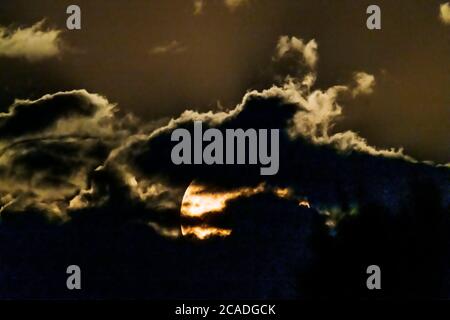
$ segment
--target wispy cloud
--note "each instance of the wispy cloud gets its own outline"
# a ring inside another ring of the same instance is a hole
[[[291,187],[291,173],[287,176],[282,172],[296,172],[297,168],[314,164],[314,169],[326,166],[330,158],[342,161],[353,154],[364,155],[356,161],[366,161],[371,155],[380,158],[394,158],[409,164],[418,162],[398,149],[383,149],[370,145],[367,140],[355,132],[347,130],[336,130],[336,125],[343,115],[343,107],[339,104],[360,95],[372,93],[376,79],[370,74],[360,71],[355,74],[351,82],[320,89],[314,87],[314,79],[317,72],[314,61],[318,58],[316,41],[302,41],[298,38],[285,36],[277,45],[276,57],[284,58],[291,53],[300,68],[306,68],[307,72],[294,73],[282,83],[260,91],[254,90],[246,93],[239,104],[228,110],[212,110],[205,112],[186,110],[181,115],[166,122],[152,124],[140,122],[130,115],[123,117],[116,110],[116,106],[104,97],[81,90],[50,94],[36,100],[18,100],[5,112],[0,114],[0,212],[19,212],[35,208],[55,218],[69,219],[72,211],[101,206],[115,199],[117,194],[123,195],[126,200],[156,211],[178,210],[187,183],[197,178],[214,184],[230,180],[235,186],[242,182],[241,177],[259,184],[259,173],[253,177],[249,168],[187,167],[176,166],[170,161],[171,133],[175,128],[191,128],[193,121],[202,121],[206,127],[220,129],[239,127],[246,128],[277,128],[283,131],[282,144],[290,159],[282,163],[279,176],[275,178],[285,187]],[[176,50],[180,45],[176,41],[154,49],[160,54]],[[170,229],[157,229],[162,234],[172,234]],[[277,195],[283,197],[288,195],[287,191],[278,190]],[[329,172],[336,172],[341,180],[341,172],[328,168]],[[324,159],[318,156],[325,151]],[[306,166],[303,172],[310,171]]]
[[[176,54],[184,52],[187,48],[179,42],[177,40],[173,40],[173,41],[153,47],[149,52],[153,55],[159,55],[171,53],[175,53]]]
[[[277,44],[276,50],[276,54],[274,59],[279,59],[289,53],[295,53],[299,55],[310,68],[314,68],[316,64],[318,59],[317,48],[318,47],[316,42],[314,39],[306,43],[301,39],[294,37],[290,37],[285,35],[280,37]]]
[[[356,82],[356,86],[353,88],[352,93],[354,96],[371,94],[373,91],[375,84],[375,77],[372,75],[365,72],[356,72],[354,75],[354,81]]]
[[[194,15],[198,15],[202,14],[206,3],[205,0],[194,0]]]
[[[61,35],[61,30],[53,29],[44,29],[45,20],[41,20],[30,27],[24,28],[18,28],[14,30],[0,26],[0,56],[12,58],[24,58],[30,61],[36,61],[54,57],[60,55],[62,51],[60,33]]]
[[[440,5],[440,14],[439,16],[441,21],[445,24],[446,24],[450,25],[450,2],[448,2]]]
[[[228,9],[230,9],[232,11],[245,4],[249,2],[248,0],[224,0],[224,2]]]
[[[223,0],[223,2],[224,6],[232,12],[244,5],[249,3],[249,0]],[[203,13],[206,5],[207,0],[194,0],[194,15],[199,15]]]

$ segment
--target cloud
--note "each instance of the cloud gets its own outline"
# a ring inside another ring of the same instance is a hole
[[[171,41],[171,42],[153,47],[149,52],[153,55],[160,55],[172,53],[174,54],[178,54],[184,52],[187,48],[179,42],[176,40]]]
[[[440,13],[439,17],[441,21],[445,24],[450,24],[450,2],[448,2],[440,5]]]
[[[0,142],[5,139],[21,139],[35,137],[42,137],[46,135],[56,134],[63,135],[98,135],[110,134],[115,125],[112,120],[115,110],[115,105],[108,102],[108,100],[100,95],[88,93],[86,90],[73,90],[75,91],[61,92],[46,95],[36,100],[16,100],[9,108],[8,112],[4,113],[0,113]]]
[[[405,154],[402,149],[389,149],[372,146],[357,133],[349,130],[335,131],[335,126],[344,115],[343,102],[374,91],[375,77],[362,71],[355,73],[351,83],[336,85],[323,89],[313,88],[314,80],[307,87],[304,82],[318,71],[303,62],[302,66],[308,70],[305,76],[288,76],[283,83],[261,91],[255,90],[247,92],[240,103],[227,111],[198,112],[193,110],[187,110],[177,117],[151,132],[132,137],[111,153],[104,165],[104,169],[119,168],[124,176],[130,175],[147,184],[152,180],[175,189],[180,193],[195,179],[210,187],[227,186],[234,188],[257,185],[262,182],[267,182],[275,187],[279,185],[296,189],[296,194],[312,199],[312,206],[325,213],[338,206],[340,196],[336,189],[346,188],[350,194],[345,196],[355,202],[358,189],[367,189],[366,197],[372,197],[379,201],[383,200],[390,205],[398,205],[402,200],[403,190],[407,190],[407,184],[404,180],[410,170],[441,170],[430,163],[424,164]],[[171,164],[170,153],[173,144],[170,139],[171,133],[175,128],[185,128],[192,131],[194,121],[202,121],[205,130],[212,127],[222,130],[226,128],[277,128],[281,130],[280,159],[288,159],[280,162],[280,173],[273,177],[261,178],[251,166],[178,166]],[[285,57],[291,48],[303,48],[296,39],[286,38],[291,43],[286,51],[283,39],[278,47],[281,57]],[[319,176],[310,177],[311,172],[322,172]],[[293,50],[297,53],[303,50]],[[342,212],[346,210],[333,209]]]
[[[379,260],[402,271],[397,274],[405,284],[411,278],[420,279],[425,266],[429,272],[437,269],[437,253],[447,254],[449,188],[450,168],[421,163],[396,150],[376,148],[355,132],[335,129],[335,125],[345,114],[345,102],[373,91],[374,78],[360,70],[348,83],[322,88],[313,87],[317,71],[296,49],[289,62],[288,49],[277,63],[293,63],[281,82],[266,89],[248,91],[239,103],[225,111],[213,110],[202,112],[187,110],[174,119],[150,123],[140,122],[132,116],[119,114],[115,105],[100,95],[81,90],[49,94],[35,100],[16,100],[0,118],[0,248],[5,279],[18,284],[0,289],[2,297],[69,297],[54,278],[55,267],[71,261],[82,261],[87,268],[95,270],[106,261],[121,261],[112,264],[108,274],[118,279],[111,290],[110,277],[97,277],[95,298],[136,296],[162,298],[184,297],[203,298],[211,293],[222,299],[229,291],[217,291],[217,287],[235,288],[244,283],[239,292],[241,298],[297,298],[325,292],[331,297],[340,296],[341,287],[353,286],[344,293],[358,296],[360,283],[345,272],[371,258],[354,252],[375,252]],[[202,120],[205,128],[280,128],[280,169],[277,175],[261,177],[258,167],[248,165],[228,166],[176,166],[171,161],[171,132],[178,127],[192,130],[195,120]],[[427,263],[404,276],[402,267],[417,257],[417,249],[432,253],[426,258]],[[209,241],[200,246],[191,238],[206,239],[213,236],[227,239]],[[428,181],[415,191],[413,181]],[[429,290],[429,277],[422,277],[423,287]],[[400,259],[396,253],[405,249],[405,243],[409,249]],[[180,273],[180,261],[187,262],[187,267]],[[442,279],[438,275],[436,288],[441,289]],[[130,273],[139,281],[130,284]],[[39,280],[30,287],[29,277]],[[404,295],[403,287],[396,294]],[[330,265],[336,266],[329,274]]]
[[[265,183],[271,188],[289,188],[297,197],[311,200],[311,206],[325,212],[339,202],[341,185],[347,189],[349,199],[355,200],[356,190],[367,188],[367,196],[382,198],[387,201],[398,202],[401,197],[400,191],[406,188],[403,179],[394,177],[402,171],[423,170],[423,166],[444,172],[446,168],[437,169],[432,165],[423,165],[400,150],[376,148],[355,132],[347,130],[337,132],[333,129],[344,114],[342,103],[373,91],[375,80],[373,76],[361,71],[356,73],[351,82],[320,89],[314,88],[316,73],[317,44],[314,40],[307,42],[294,37],[283,37],[277,43],[276,60],[283,60],[292,52],[297,62],[296,67],[307,70],[286,77],[281,84],[259,91],[255,90],[247,92],[240,103],[226,111],[199,112],[194,110],[187,110],[173,120],[154,123],[142,123],[130,115],[118,117],[115,105],[102,96],[81,90],[51,94],[36,100],[17,100],[6,113],[0,115],[0,211],[21,211],[36,208],[53,217],[67,219],[72,212],[111,205],[121,201],[126,205],[139,206],[143,212],[170,212],[178,215],[185,190],[194,179],[211,188],[235,190]],[[171,161],[170,156],[173,145],[170,138],[171,132],[177,128],[192,129],[194,121],[202,121],[205,128],[266,128],[280,129],[280,171],[276,176],[261,178],[258,168],[250,166],[176,166]],[[155,230],[173,230],[173,225],[164,225],[148,217],[142,219]]]
[[[204,8],[206,4],[205,0],[194,0],[194,15],[199,15],[203,13]]]
[[[250,0],[223,0],[223,3],[226,8],[231,12],[233,12],[244,5],[249,4]],[[207,0],[194,0],[193,4],[194,6],[194,15],[199,15],[203,13],[206,6]]]
[[[0,204],[0,213],[6,209],[20,211],[30,208],[36,208],[45,212],[54,217],[66,218],[66,211],[71,205],[71,199],[83,190],[93,188],[89,183],[89,177],[106,158],[111,150],[119,145],[123,139],[132,133],[133,121],[130,117],[115,119],[115,105],[108,102],[107,98],[81,90],[76,90],[46,95],[38,100],[16,100],[7,113],[0,113]]]
[[[304,61],[308,67],[312,69],[315,68],[318,58],[317,50],[318,46],[316,41],[314,39],[305,44],[303,40],[294,36],[290,37],[285,35],[279,38],[276,47],[276,53],[274,59],[278,60],[290,54],[294,54],[300,59]]]
[[[56,297],[54,287],[61,288],[60,283],[53,283],[55,267],[70,261],[81,261],[93,270],[111,260],[111,271],[118,280],[113,289],[107,277],[99,277],[94,296],[126,296],[133,287],[133,296],[178,297],[203,297],[208,293],[228,295],[215,288],[225,286],[232,288],[244,283],[239,293],[244,297],[296,297],[298,287],[307,291],[296,279],[306,265],[314,270],[311,276],[314,288],[322,280],[326,285],[317,290],[320,295],[334,289],[327,280],[336,281],[338,289],[350,278],[341,275],[368,259],[353,252],[374,252],[391,262],[396,253],[419,242],[422,252],[443,252],[448,246],[438,250],[433,241],[448,233],[447,225],[439,214],[439,193],[448,206],[449,168],[420,163],[399,150],[374,147],[357,133],[349,130],[336,130],[336,124],[345,114],[345,102],[375,91],[375,77],[363,71],[356,72],[350,82],[316,89],[318,46],[316,41],[284,36],[278,40],[274,60],[289,67],[281,82],[266,89],[248,91],[239,103],[225,111],[213,110],[206,112],[187,110],[173,120],[156,123],[142,123],[130,115],[122,116],[116,112],[117,107],[105,97],[82,90],[53,93],[34,100],[16,100],[0,117],[0,215],[1,253],[5,279],[18,285],[2,287],[0,295],[5,297],[38,294]],[[263,178],[252,166],[174,166],[170,160],[171,132],[177,128],[191,129],[195,120],[203,120],[205,128],[280,128],[280,170],[278,175]],[[223,211],[225,219],[200,227],[181,223],[180,210],[197,205],[193,195],[204,201]],[[166,241],[192,234],[205,238],[214,233],[231,236],[225,241],[213,241],[204,245]],[[340,229],[345,235],[334,242],[332,237],[318,238],[316,232],[326,225],[335,229],[344,215],[351,217]],[[394,212],[393,208],[412,204],[427,192],[431,193],[416,204],[418,214],[408,209],[406,215],[387,219],[383,217]],[[425,187],[410,195],[410,180],[430,180],[437,188]],[[194,190],[183,208],[182,199],[192,181],[197,181],[202,189]],[[410,250],[393,269],[400,269],[418,255]],[[374,202],[383,206],[372,206],[373,216],[364,215],[361,204]],[[39,212],[59,223],[49,224],[41,222]],[[403,280],[421,277],[423,269],[421,265],[414,277],[404,276]],[[337,267],[325,281],[330,264]],[[332,251],[332,259],[317,250]],[[180,272],[180,261],[186,261],[187,267]],[[130,286],[130,273],[138,280]],[[172,51],[157,49],[157,55]],[[380,248],[378,239],[387,238]],[[430,231],[423,233],[422,225]],[[48,290],[41,289],[52,283]]]
[[[249,2],[249,0],[224,0],[224,2],[227,8],[231,10],[229,11],[233,11],[239,7],[245,4],[248,4]]]
[[[354,75],[354,81],[356,82],[356,86],[353,88],[352,93],[354,96],[361,95],[368,95],[372,93],[373,93],[374,88],[375,84],[375,78],[374,76],[364,72],[356,72]]]
[[[0,26],[0,56],[11,58],[24,58],[32,62],[59,56],[62,51],[61,30],[53,29],[44,29],[45,20],[41,20],[30,27],[24,28],[20,28],[13,30]]]
[[[261,96],[265,98],[275,97],[296,106],[297,110],[293,116],[291,124],[287,129],[290,135],[294,139],[300,137],[319,145],[331,145],[339,152],[345,153],[352,152],[362,152],[376,156],[382,156],[392,158],[400,158],[408,161],[417,162],[413,158],[404,154],[402,149],[382,149],[374,147],[368,144],[367,141],[356,133],[351,131],[346,131],[334,133],[332,129],[343,114],[343,110],[338,101],[339,98],[350,92],[355,96],[359,94],[370,94],[373,83],[373,77],[364,73],[364,76],[357,76],[357,84],[353,89],[351,85],[337,85],[324,90],[317,89],[312,91],[302,89],[303,80],[290,79],[281,87],[275,86],[261,92],[252,92],[252,94]]]

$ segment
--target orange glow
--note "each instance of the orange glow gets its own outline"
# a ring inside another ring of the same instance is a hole
[[[306,200],[300,200],[299,202],[299,206],[301,206],[305,207],[310,208],[310,203]]]
[[[255,194],[263,192],[265,189],[265,185],[261,184],[254,188],[245,187],[236,189],[229,191],[207,191],[206,187],[192,182],[184,194],[181,206],[181,216],[185,217],[201,219],[208,213],[215,213],[220,214],[226,207],[227,201],[241,197],[248,197]],[[181,232],[183,236],[192,236],[200,240],[204,240],[213,237],[226,237],[231,234],[232,230],[207,225],[203,223],[202,225],[191,226],[181,225]]]
[[[336,227],[337,223],[335,220],[328,219],[325,223],[327,226],[328,227],[332,229]]]
[[[184,236],[191,236],[200,240],[204,240],[213,237],[226,237],[230,235],[233,230],[220,228],[206,224],[204,220],[206,214],[220,214],[225,210],[228,201],[242,197],[249,197],[253,195],[265,192],[271,192],[280,198],[292,200],[298,199],[291,188],[271,188],[262,183],[255,187],[244,187],[226,191],[215,191],[206,190],[207,186],[202,185],[193,181],[186,190],[182,200],[181,209],[181,216],[187,218],[193,218],[198,219],[200,225],[191,226],[181,225],[181,234]],[[310,208],[310,203],[305,199],[300,198],[297,205]]]
[[[183,197],[181,208],[181,212],[182,216],[193,217],[200,217],[208,213],[214,213],[221,212],[225,209],[227,201],[241,197],[247,197],[264,191],[264,185],[262,184],[254,188],[241,188],[227,192],[213,192],[205,191],[205,187],[194,183],[192,183],[187,189]]]
[[[274,191],[275,195],[280,198],[290,198],[292,195],[292,190],[288,188],[275,188]]]
[[[201,240],[207,239],[216,236],[222,237],[226,237],[230,235],[232,231],[233,230],[219,228],[208,226],[182,226],[182,228],[181,228],[183,236],[193,236]]]

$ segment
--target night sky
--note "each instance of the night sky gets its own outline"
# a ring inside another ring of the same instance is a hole
[[[73,1],[1,0],[0,11],[0,298],[62,299],[147,298],[248,298],[252,299],[365,298],[450,298],[450,5],[443,0],[375,1],[381,9],[382,30],[368,30],[366,8],[374,1],[356,0],[184,0],[80,1],[82,30],[66,29],[66,9]],[[171,133],[180,127],[192,131],[194,121],[202,121],[205,128],[280,129],[280,170],[275,176],[261,176],[257,165],[174,165],[171,160]],[[365,267],[377,263],[383,271],[383,291],[367,291]],[[66,266],[77,263],[83,271],[83,291],[66,290]]]

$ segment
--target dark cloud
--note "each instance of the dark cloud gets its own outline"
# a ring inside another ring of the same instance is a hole
[[[0,114],[0,175],[3,181],[0,185],[1,210],[24,210],[32,206],[48,212],[49,216],[66,217],[66,212],[70,205],[72,197],[85,188],[89,189],[89,176],[109,155],[112,149],[120,145],[122,139],[130,135],[134,127],[129,117],[121,120],[114,119],[114,106],[101,96],[80,91],[62,92],[45,96],[37,100],[18,100],[9,108],[9,112]]]
[[[5,113],[0,113],[0,134],[1,140],[27,137],[35,135],[41,136],[55,134],[78,135],[99,135],[101,130],[111,130],[112,123],[108,123],[114,112],[114,105],[109,103],[106,99],[98,95],[91,94],[84,90],[76,90],[78,91],[62,92],[46,95],[39,99],[35,100],[16,100],[14,104],[10,106],[9,111]]]
[[[450,173],[447,167],[418,161],[398,150],[374,148],[356,132],[338,131],[334,127],[343,114],[341,104],[374,91],[374,78],[365,72],[356,73],[352,83],[315,89],[316,67],[311,63],[307,74],[289,74],[282,83],[260,91],[249,91],[235,108],[225,111],[200,112],[187,110],[178,117],[162,123],[139,123],[134,117],[115,112],[115,106],[104,97],[81,90],[52,94],[33,101],[17,100],[7,112],[0,114],[0,215],[0,251],[5,258],[0,271],[8,285],[0,288],[0,297],[60,297],[77,298],[56,284],[64,276],[54,276],[63,265],[78,261],[91,287],[82,292],[83,298],[132,297],[161,298],[226,298],[231,293],[240,298],[285,298],[361,296],[359,273],[372,257],[389,270],[388,278],[403,281],[387,288],[389,297],[401,297],[411,285],[406,283],[408,278],[416,279],[423,292],[414,287],[411,296],[449,297],[448,288],[440,286],[449,273],[442,267],[448,265],[448,218]],[[263,128],[280,129],[280,170],[276,176],[260,176],[259,167],[247,165],[177,166],[171,163],[171,133],[178,128],[193,129],[193,122],[203,121],[204,128]],[[215,226],[232,228],[233,233],[226,240],[212,239],[201,243],[182,237],[181,225],[193,222],[180,215],[181,202],[186,189],[194,180],[210,192],[229,192],[256,187],[257,191],[238,194],[227,201],[221,217],[209,217],[205,221]],[[431,273],[437,269],[430,284],[421,269]],[[427,261],[408,269],[409,264],[421,259]],[[291,47],[299,47],[296,39],[288,38]],[[304,199],[308,205],[299,205],[299,199]],[[14,258],[19,251],[21,259]]]
[[[374,77],[364,72],[355,73],[354,84],[336,85],[324,90],[314,89],[315,65],[309,62],[310,73],[296,77],[289,75],[282,84],[262,91],[249,91],[235,108],[228,111],[212,111],[204,113],[189,110],[164,125],[146,124],[139,126],[133,117],[116,115],[115,106],[101,96],[81,90],[48,95],[34,101],[18,100],[10,107],[9,112],[0,115],[2,173],[5,181],[2,188],[2,210],[23,209],[30,205],[39,205],[64,217],[68,211],[99,205],[96,201],[90,203],[89,198],[108,199],[108,188],[104,188],[105,195],[100,195],[92,175],[96,171],[112,172],[126,189],[130,199],[143,203],[150,208],[163,210],[179,208],[182,195],[192,180],[196,179],[210,186],[237,187],[267,182],[271,185],[290,188],[303,197],[310,199],[318,210],[326,212],[343,209],[342,196],[353,207],[358,207],[357,198],[362,196],[398,207],[408,189],[408,180],[411,175],[424,175],[435,181],[444,192],[447,187],[448,168],[419,163],[399,150],[378,149],[369,145],[365,139],[353,131],[336,132],[332,130],[342,114],[341,102],[373,92]],[[170,156],[173,143],[169,140],[173,130],[181,127],[191,129],[195,120],[203,121],[204,129],[213,127],[223,130],[227,128],[268,128],[281,130],[279,173],[272,177],[261,177],[257,166],[239,165],[224,166],[216,165],[176,166],[171,161]],[[308,46],[317,48],[313,40],[307,44],[296,38],[285,37],[278,47],[277,60],[293,50],[304,55]],[[31,199],[20,194],[32,194]],[[306,55],[317,54],[316,49]]]
[[[266,89],[273,81],[273,74],[261,80],[261,73],[266,73],[278,39],[284,35],[293,36],[307,43],[314,37],[320,49],[318,88],[329,88],[332,84],[347,82],[353,71],[365,71],[376,76],[378,91],[371,97],[348,106],[342,127],[361,133],[373,146],[404,146],[407,153],[417,158],[448,162],[450,149],[446,147],[450,117],[447,89],[450,85],[450,73],[446,69],[449,54],[448,28],[438,21],[440,5],[449,1],[433,0],[422,3],[415,1],[404,3],[381,0],[379,4],[384,9],[383,32],[369,33],[364,23],[367,4],[348,0],[320,5],[309,0],[249,1],[230,14],[223,1],[206,1],[202,16],[192,16],[194,0],[116,2],[79,0],[78,5],[83,9],[82,29],[77,31],[63,31],[59,36],[76,48],[77,53],[44,60],[37,63],[28,63],[22,59],[1,58],[2,66],[0,100],[5,102],[1,111],[16,97],[35,99],[47,93],[82,88],[101,93],[121,105],[125,112],[131,111],[147,119],[176,116],[188,106],[206,112],[220,100],[221,104],[228,107],[238,103],[247,88]],[[0,24],[12,31],[31,27],[43,17],[47,17],[49,27],[43,26],[42,30],[66,30],[66,16],[65,11],[69,3],[44,0],[34,3],[24,0],[3,0]],[[183,54],[160,57],[149,56],[148,51],[153,46],[169,42],[175,39],[189,49]],[[103,13],[96,19],[91,19],[84,12]],[[417,139],[410,139],[412,131],[417,132]],[[416,16],[414,25],[409,19]],[[108,36],[113,31],[114,37]]]
[[[366,140],[353,131],[335,132],[334,127],[342,115],[341,103],[373,92],[375,80],[373,76],[363,72],[356,73],[352,83],[347,85],[337,85],[324,90],[313,89],[314,82],[304,85],[305,79],[317,71],[312,67],[311,73],[299,78],[288,77],[282,85],[272,87],[266,90],[247,92],[241,103],[231,110],[205,113],[186,111],[179,117],[171,120],[168,124],[148,134],[131,139],[128,144],[116,150],[107,162],[107,168],[119,165],[121,169],[144,181],[150,177],[184,189],[196,178],[211,186],[232,186],[255,185],[263,181],[280,186],[293,188],[299,194],[312,200],[318,209],[328,212],[341,209],[346,206],[357,206],[362,196],[367,200],[380,201],[393,208],[402,204],[409,187],[409,179],[413,176],[425,176],[436,182],[444,193],[448,188],[448,169],[444,166],[438,167],[430,163],[420,163],[411,157],[404,154],[402,150],[376,148],[368,144]],[[193,129],[193,121],[203,120],[204,129],[212,127],[222,130],[226,128],[275,128],[281,130],[280,155],[280,169],[278,175],[271,177],[261,177],[256,166],[185,165],[173,165],[170,158],[171,150],[174,144],[170,139],[172,131],[177,128]],[[342,197],[347,204],[343,206]],[[445,204],[450,200],[445,197]]]

